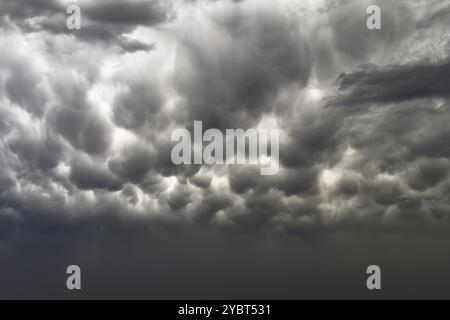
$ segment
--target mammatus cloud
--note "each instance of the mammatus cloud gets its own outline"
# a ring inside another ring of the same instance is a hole
[[[440,1],[377,1],[382,13],[382,30],[368,30],[366,25],[368,1],[296,1],[292,0],[200,1],[76,1],[82,12],[82,29],[69,31],[66,26],[66,8],[72,1],[42,0],[3,0],[0,6],[0,252],[21,261],[32,261],[18,255],[38,239],[40,248],[55,246],[68,260],[73,252],[90,252],[79,256],[90,266],[97,251],[104,250],[102,257],[107,261],[114,251],[127,252],[125,243],[139,243],[137,250],[156,249],[158,243],[169,251],[182,242],[195,244],[212,239],[204,252],[211,253],[224,246],[220,239],[243,237],[255,251],[257,237],[281,237],[288,244],[283,261],[299,246],[303,254],[318,258],[304,243],[334,236],[346,245],[351,242],[341,234],[366,233],[371,237],[400,236],[447,229],[450,212],[449,113],[450,38],[447,31],[449,6]],[[260,176],[259,167],[231,165],[175,165],[171,160],[171,133],[177,128],[193,130],[194,121],[202,121],[204,129],[255,128],[280,130],[280,169],[275,176]],[[160,242],[171,234],[177,234],[177,242]],[[178,263],[165,255],[160,265]],[[236,249],[247,264],[242,267],[249,272],[251,263]],[[153,266],[156,275],[165,268]],[[188,230],[200,231],[198,237]]]

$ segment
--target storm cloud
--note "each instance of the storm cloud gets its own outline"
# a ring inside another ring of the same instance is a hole
[[[382,30],[368,30],[366,9],[372,1],[230,0],[206,1],[106,0],[102,1],[2,0],[0,7],[0,277],[0,297],[74,297],[63,291],[65,266],[77,263],[86,268],[88,287],[85,297],[214,298],[275,298],[342,297],[371,297],[363,288],[366,265],[377,263],[386,266],[389,282],[384,297],[450,297],[448,290],[435,289],[439,281],[450,282],[449,276],[435,271],[449,266],[448,251],[450,208],[450,37],[448,32],[450,4],[445,1],[375,1],[382,11]],[[195,165],[175,166],[171,160],[171,132],[178,127],[193,130],[193,121],[202,121],[204,129],[275,128],[280,130],[280,171],[274,176],[260,176],[257,166]],[[82,30],[68,31],[66,7],[72,3],[81,7]],[[419,280],[415,292],[407,279],[427,274],[429,281]],[[25,266],[34,265],[38,280],[31,279]],[[410,269],[403,265],[415,264],[418,255],[429,260]],[[119,279],[114,286],[108,283],[110,278]]]

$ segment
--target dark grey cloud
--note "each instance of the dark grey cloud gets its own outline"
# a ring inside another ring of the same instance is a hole
[[[71,165],[72,170],[71,172],[70,179],[74,184],[77,188],[84,190],[106,189],[112,191],[118,191],[122,190],[123,186],[120,180],[108,171],[106,168],[102,170],[99,167],[89,163],[86,161],[80,160]]]
[[[127,129],[140,129],[145,125],[155,121],[152,121],[157,113],[163,108],[164,100],[158,87],[153,86],[149,83],[138,83],[132,85],[116,96],[114,104],[114,117],[115,123]]]
[[[441,182],[446,180],[449,172],[449,166],[448,159],[442,158],[440,159],[431,159],[427,161],[422,161],[413,168],[413,172],[408,178],[408,182],[411,187],[415,190],[425,190],[436,186]]]
[[[370,32],[365,26],[367,1],[329,1],[308,5],[295,1],[248,0],[244,1],[79,1],[84,21],[82,30],[71,32],[65,29],[65,5],[60,1],[3,0],[0,4],[0,241],[0,297],[53,297],[226,298],[253,298],[370,297],[364,287],[366,266],[375,263],[382,265],[386,278],[382,297],[449,297],[449,291],[438,284],[450,281],[441,271],[449,265],[447,244],[450,214],[449,111],[450,38],[446,38],[448,6],[438,1],[381,1],[383,30]],[[279,174],[263,177],[256,166],[175,166],[169,157],[174,143],[169,139],[174,128],[192,129],[194,120],[202,120],[204,129],[252,128],[276,125],[281,130]],[[87,291],[70,297],[63,287],[66,266],[75,263],[82,265]],[[23,266],[33,265],[34,280]],[[417,278],[415,289],[408,280]]]
[[[339,91],[343,92],[341,96],[336,99],[335,103],[349,106],[357,104],[372,103],[394,103],[423,98],[448,98],[450,90],[450,63],[446,60],[445,62],[433,64],[425,62],[402,66],[398,65],[389,66],[382,69],[372,65],[363,66],[361,70],[348,74],[344,74],[339,77],[337,86]]]
[[[42,14],[49,14],[53,13],[57,10],[62,8],[58,0],[38,0],[34,1],[24,0],[19,0],[15,1],[11,0],[3,0],[1,6],[2,16],[7,16],[14,19],[24,19],[41,15]]]
[[[17,105],[36,116],[42,116],[45,110],[48,97],[46,92],[45,83],[40,82],[37,66],[27,62],[19,52],[11,52],[5,51],[0,58],[1,65],[0,69],[5,78],[4,84],[0,90],[1,94],[9,100],[13,104]]]
[[[265,12],[248,21],[244,19],[243,12],[233,7],[224,9],[224,13],[216,17],[211,17],[209,23],[214,31],[209,33],[204,29],[202,36],[195,38],[187,36],[179,39],[185,48],[185,55],[178,62],[177,67],[180,71],[176,84],[186,101],[189,112],[182,121],[202,120],[207,127],[224,129],[232,125],[246,128],[257,122],[263,114],[270,113],[280,88],[286,85],[295,84],[302,86],[308,81],[311,70],[311,55],[308,44],[301,32],[287,24],[280,13]],[[207,42],[212,45],[206,47]]]
[[[102,41],[113,45],[117,45],[126,52],[147,51],[154,49],[154,43],[129,39],[123,36],[130,33],[140,26],[149,27],[154,26],[172,18],[171,7],[169,2],[154,0],[124,1],[114,0],[107,0],[100,2],[84,1],[66,2],[55,0],[42,0],[34,1],[22,0],[18,1],[6,0],[0,4],[1,18],[12,22],[28,31],[46,31],[57,34],[73,35],[80,39],[90,42],[97,42]],[[82,29],[69,31],[66,26],[67,15],[66,10],[68,6],[73,4],[78,5],[81,10]]]
[[[17,155],[23,165],[27,166],[29,170],[37,169],[46,170],[56,167],[62,155],[63,146],[48,132],[41,137],[28,135],[25,133],[19,137],[13,137],[8,142],[8,146],[11,151]]]
[[[134,1],[107,0],[100,3],[89,2],[84,5],[83,8],[89,18],[97,22],[128,25],[151,25],[165,21],[168,15],[166,3],[152,0]]]
[[[108,165],[112,172],[113,172],[124,178],[126,178],[133,182],[140,182],[150,170],[154,159],[155,155],[151,150],[149,150],[143,146],[135,145],[137,146],[131,146],[123,151],[124,156],[116,159],[111,160]]]

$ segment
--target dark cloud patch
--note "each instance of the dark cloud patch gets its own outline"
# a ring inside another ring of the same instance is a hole
[[[93,112],[88,110],[75,110],[66,108],[56,112],[54,116],[54,124],[55,128],[74,148],[79,149],[91,154],[100,154],[105,153],[109,149],[111,142],[111,137],[110,128],[104,120]]]
[[[148,43],[142,42],[137,40],[124,37],[123,37],[121,41],[119,43],[123,50],[127,52],[149,51],[155,50],[157,48],[155,43]]]
[[[180,39],[185,47],[184,57],[178,61],[180,75],[176,82],[187,103],[186,107],[190,109],[186,120],[202,120],[206,127],[217,128],[240,127],[247,128],[257,122],[264,113],[271,113],[279,88],[293,83],[303,85],[309,80],[311,57],[308,44],[300,33],[285,22],[280,12],[264,12],[255,19],[249,21],[245,20],[245,13],[237,9],[226,10],[218,17],[213,17],[211,22],[216,31],[209,34],[205,29],[202,37],[195,38],[189,37]],[[217,33],[223,35],[227,42],[226,48],[217,37]],[[208,51],[204,48],[208,42]]]
[[[33,76],[28,67],[23,69],[19,67],[20,68],[11,70],[10,77],[6,80],[5,90],[12,103],[14,103],[39,116],[43,115],[45,108],[45,100],[46,100],[44,91],[40,88],[41,84]]]
[[[82,3],[82,9],[86,14],[89,19],[101,23],[124,25],[141,25],[148,26],[163,22],[168,18],[168,4],[164,2],[152,0],[129,1],[111,0],[106,0],[99,3],[88,2]]]
[[[430,11],[425,17],[418,25],[419,27],[423,28],[427,28],[431,27],[434,23],[439,22],[443,22],[448,24],[448,17],[450,14],[450,6],[444,2],[433,3],[431,7],[430,6]]]
[[[374,181],[367,186],[370,189],[366,191],[373,196],[373,199],[379,204],[383,206],[390,206],[396,204],[402,197],[403,190],[398,181],[381,180],[377,181]]]
[[[203,192],[203,200],[196,212],[195,222],[206,225],[212,221],[213,221],[217,214],[223,210],[227,210],[233,206],[233,197],[229,195],[220,193],[215,191],[208,191]]]
[[[289,136],[289,140],[281,141],[280,152],[280,159],[283,165],[289,168],[305,168],[314,166],[320,163],[331,164],[340,159],[343,151],[343,142],[342,129],[345,125],[344,120],[344,116],[341,112],[333,110],[312,110],[296,116],[287,113],[283,119],[282,123],[287,129]]]
[[[240,194],[252,191],[263,194],[273,189],[282,191],[287,195],[315,193],[318,180],[318,171],[315,167],[310,168],[286,170],[273,177],[261,176],[258,173],[260,169],[259,167],[249,168],[242,168],[237,166],[230,170],[230,185],[233,191]]]
[[[109,169],[116,174],[126,181],[130,181],[135,183],[140,182],[144,179],[146,174],[150,171],[154,162],[155,156],[155,152],[146,147],[141,145],[133,145],[128,147],[124,150],[122,150],[122,156],[118,158],[111,160],[108,164]]]
[[[424,63],[411,65],[397,66],[389,66],[385,68],[380,68],[372,65],[364,66],[358,71],[348,74],[344,74],[339,77],[337,85],[338,90],[343,92],[332,102],[341,105],[346,105],[351,106],[356,104],[379,103],[394,103],[423,98],[448,98],[450,90],[450,63],[448,61],[438,64],[428,64]]]
[[[151,51],[156,48],[155,44],[130,38],[124,35],[131,33],[136,28],[119,25],[111,25],[93,22],[88,20],[83,23],[81,30],[73,30],[69,31],[66,26],[66,15],[42,19],[38,26],[34,26],[25,25],[25,28],[31,31],[46,31],[55,34],[61,35],[74,36],[78,39],[89,43],[90,42],[110,45],[111,46],[115,46],[126,52]]]
[[[408,182],[412,189],[422,191],[434,187],[439,183],[446,180],[450,169],[449,163],[447,159],[431,159],[429,160],[423,160],[418,163],[414,168],[414,172],[408,177]]]
[[[273,218],[275,218],[284,208],[283,200],[279,193],[275,191],[265,193],[249,192],[243,197],[246,209],[233,211],[230,216],[234,229],[244,232],[254,232],[258,230],[263,230],[270,227]]]
[[[128,39],[122,35],[130,33],[139,26],[151,27],[172,18],[171,4],[165,1],[149,0],[130,1],[108,0],[100,2],[82,1],[66,4],[57,0],[45,0],[31,1],[23,0],[17,1],[5,0],[0,4],[0,8],[3,18],[7,17],[16,24],[29,31],[47,31],[57,34],[73,35],[82,40],[89,42],[104,42],[118,46],[126,52],[147,51],[154,49],[154,44],[143,41]],[[66,10],[68,6],[74,4],[81,8],[81,15],[82,26],[81,30],[68,30],[66,26],[67,15]]]
[[[360,194],[361,190],[361,181],[359,181],[356,177],[348,176],[344,176],[344,177],[340,179],[335,188],[333,191],[336,197],[351,198]]]
[[[192,192],[185,187],[187,186],[181,185],[180,185],[172,191],[169,196],[167,200],[167,202],[171,209],[176,211],[179,210],[183,209],[192,201],[191,196],[192,196]]]
[[[154,174],[159,174],[165,177],[177,177],[182,181],[194,176],[201,169],[201,165],[186,165],[178,166],[174,165],[170,158],[170,154],[173,143],[155,143],[154,145],[142,143],[131,143],[121,150],[120,154],[108,161],[108,165],[109,169],[124,180],[138,184],[146,188],[153,189],[154,179]]]
[[[122,185],[121,181],[105,168],[101,169],[98,165],[92,164],[85,160],[80,159],[71,165],[70,179],[73,184],[79,188],[83,190],[87,190],[104,189],[111,191],[117,191],[122,189]]]
[[[188,180],[192,183],[199,188],[208,189],[213,179],[213,177],[212,176],[207,174],[208,173],[200,173]]]
[[[117,95],[114,102],[114,119],[117,124],[127,129],[137,130],[141,128],[154,120],[156,114],[160,111],[163,106],[164,101],[160,91],[156,87],[146,83],[137,83]]]
[[[35,65],[26,60],[26,55],[13,49],[9,52],[5,51],[0,58],[0,72],[3,76],[1,80],[2,84],[0,91],[3,97],[7,98],[11,103],[16,105],[33,115],[37,117],[42,117],[46,110],[47,93],[45,83],[39,79],[39,73]]]
[[[63,152],[63,148],[59,142],[48,132],[41,136],[29,135],[26,133],[19,136],[12,137],[7,141],[9,149],[15,154],[16,154],[23,164],[26,165],[31,170],[35,169],[46,170],[52,169],[58,165],[59,161],[62,157]]]
[[[35,0],[37,1],[29,0],[4,0],[0,5],[0,11],[3,16],[7,16],[14,19],[24,19],[39,16],[43,14],[51,14],[58,10],[62,8],[58,0]]]

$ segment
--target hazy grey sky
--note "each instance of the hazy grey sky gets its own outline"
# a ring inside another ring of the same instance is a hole
[[[0,297],[280,298],[337,297],[372,297],[365,289],[365,267],[378,263],[384,271],[384,291],[374,297],[450,297],[449,257],[450,179],[450,1],[425,0],[338,0],[334,1],[282,0],[197,0],[171,1],[139,0],[66,1],[50,0],[0,0]],[[247,166],[175,166],[171,160],[171,132],[176,128],[192,129],[194,120],[203,121],[204,128],[280,128],[280,172],[274,176],[260,176],[258,168]],[[84,291],[78,295],[65,292],[65,266],[78,263],[84,271]],[[82,10],[82,30],[69,31],[66,26],[66,6],[76,3]],[[382,30],[368,30],[366,8],[374,3],[382,9]]]

